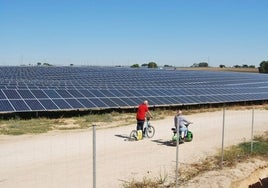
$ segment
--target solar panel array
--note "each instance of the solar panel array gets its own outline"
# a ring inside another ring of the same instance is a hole
[[[46,111],[56,111],[117,108],[131,108],[135,107],[145,99],[149,101],[150,106],[161,106],[221,103],[266,100],[268,99],[268,74],[248,73],[222,72],[153,69],[141,69],[110,67],[46,67],[30,66],[22,67],[0,67],[0,113],[19,112]]]

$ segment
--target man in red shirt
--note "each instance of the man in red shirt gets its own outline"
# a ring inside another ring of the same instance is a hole
[[[145,122],[146,115],[149,115],[149,117],[153,117],[152,116],[149,110],[148,105],[148,101],[146,100],[141,104],[139,105],[136,116],[137,122],[137,130],[141,130],[143,131],[144,122]]]

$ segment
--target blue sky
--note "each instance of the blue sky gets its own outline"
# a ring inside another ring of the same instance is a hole
[[[55,65],[119,65],[126,66],[151,62],[155,62],[160,66],[166,65],[181,66],[190,66],[195,63],[208,62],[210,66],[217,67],[221,64],[228,66],[241,65],[245,64],[259,66],[260,62],[268,59],[268,17],[267,13],[268,1],[263,0],[142,0],[10,0],[0,0],[0,65],[34,65],[38,62],[49,63]]]

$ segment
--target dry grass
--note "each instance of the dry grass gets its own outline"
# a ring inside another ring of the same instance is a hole
[[[172,185],[172,183],[170,183],[166,180],[168,180],[168,176],[165,172],[163,175],[161,172],[158,178],[143,178],[142,181],[138,181],[134,179],[133,179],[129,181],[123,181],[122,187],[125,188],[164,188],[171,187]]]
[[[184,67],[180,68],[177,68],[177,70],[192,70],[209,71],[214,71],[231,72],[240,72],[255,73],[259,73],[259,72],[258,68],[236,68],[228,67],[224,68],[214,67]]]
[[[16,119],[6,120],[0,120],[0,134],[13,135],[32,134],[45,133],[49,131],[56,130],[62,130],[85,129],[90,128],[93,124],[97,125],[98,130],[99,129],[115,127],[124,126],[136,123],[135,113],[125,113],[111,112],[113,113],[101,114],[92,114],[78,117],[68,118],[48,119],[50,118],[39,118],[27,120]],[[152,112],[154,117],[153,120],[163,119],[169,116],[173,116],[177,112],[174,110],[167,110],[157,109]],[[197,109],[188,109],[183,111],[185,115],[207,112],[212,112],[222,110],[222,108],[201,108]],[[226,109],[239,110],[247,110],[252,108],[257,109],[268,110],[268,104],[263,105],[245,106],[234,106],[226,107]]]

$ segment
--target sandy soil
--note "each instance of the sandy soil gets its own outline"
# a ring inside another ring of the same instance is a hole
[[[77,131],[51,132],[46,134],[36,135],[12,136],[0,136],[0,187],[11,188],[24,187],[31,188],[54,188],[93,187],[93,169],[92,160],[93,152],[92,147],[93,143],[92,130]],[[176,147],[169,144],[172,136],[171,128],[173,127],[173,117],[168,117],[163,120],[152,120],[151,122],[156,130],[155,136],[151,139],[144,139],[140,141],[128,141],[128,136],[131,130],[135,128],[134,124],[128,126],[97,130],[97,154],[96,152],[97,166],[96,170],[97,176],[97,188],[114,188],[121,187],[124,181],[130,181],[134,179],[167,177],[167,181],[174,181],[174,175],[176,156]],[[207,156],[212,155],[218,152],[222,145],[223,115],[223,111],[217,112],[203,113],[184,116],[195,123],[190,128],[194,134],[194,138],[192,142],[181,144],[179,147],[179,160],[180,164],[189,164],[203,159]],[[245,164],[241,164],[235,169],[224,169],[220,171],[212,171],[195,178],[187,184],[180,187],[225,187],[238,186],[243,183],[247,184],[251,182],[243,182],[246,177],[251,175],[257,169],[261,169],[260,174],[255,176],[258,178],[268,176],[267,170],[268,162],[256,159],[252,160]],[[224,146],[227,146],[251,139],[252,114],[252,110],[245,110],[241,111],[225,111],[225,131]],[[260,110],[254,110],[254,135],[258,135],[268,130],[268,124],[267,119],[268,111]]]

